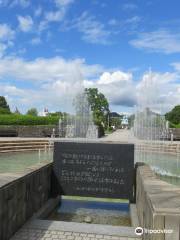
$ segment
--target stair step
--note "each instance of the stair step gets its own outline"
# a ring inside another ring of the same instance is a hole
[[[30,144],[5,144],[1,145],[0,143],[0,148],[7,147],[16,147],[31,146],[43,146],[41,147],[49,146],[53,146],[50,144],[46,144],[36,143],[32,143]]]
[[[33,151],[37,151],[37,153],[39,149],[38,148],[36,149],[20,149],[16,150],[18,149],[5,150],[1,150],[0,153],[4,153],[17,152],[28,152],[29,150],[29,152]]]
[[[16,141],[12,142],[8,141],[10,142],[1,142],[0,140],[0,145],[10,144],[13,145],[20,144],[18,145],[25,144],[49,144],[49,141],[24,141],[20,142]]]
[[[31,145],[25,145],[27,146],[23,145],[25,146],[5,146],[1,147],[0,145],[0,150],[7,149],[21,149],[34,148],[32,149],[36,148],[41,149],[45,149],[45,146],[43,145],[33,145],[35,146]],[[52,148],[52,146],[47,146],[47,148]]]

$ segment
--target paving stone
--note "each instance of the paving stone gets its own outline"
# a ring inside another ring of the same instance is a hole
[[[88,235],[85,233],[81,233],[80,236],[85,237]]]
[[[66,239],[68,237],[64,235],[60,235],[59,238],[62,239]]]
[[[68,236],[72,235],[72,232],[65,232],[65,235]]]
[[[71,240],[72,240],[76,237],[71,235],[69,237],[68,235],[66,239]]]
[[[95,234],[88,234],[88,237],[93,238],[95,238]]]
[[[103,238],[106,239],[111,239],[112,236],[106,235],[104,235]]]
[[[81,233],[77,233],[73,232],[74,237],[75,236],[79,236],[80,234]]]
[[[97,240],[98,239],[103,238],[103,235],[96,235]]]
[[[30,228],[26,228],[24,227],[18,231],[10,240],[140,240],[140,238],[123,237],[115,236],[108,235],[98,234],[71,232],[67,231],[67,232],[55,230],[45,230]]]
[[[90,238],[86,236],[87,237],[83,237],[83,240],[90,240]]]
[[[75,240],[82,240],[82,237],[78,236],[77,237],[76,235]]]

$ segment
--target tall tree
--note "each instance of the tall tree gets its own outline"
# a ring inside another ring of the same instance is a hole
[[[9,114],[10,112],[10,110],[9,105],[8,105],[6,100],[4,96],[0,96],[0,114]]]
[[[86,88],[85,91],[86,95],[87,93],[89,103],[91,107],[91,109],[93,113],[94,120],[96,124],[103,124],[106,128],[108,124],[108,115],[110,111],[109,109],[109,105],[108,101],[104,95],[100,92],[99,92],[97,88]]]
[[[38,112],[36,108],[32,108],[27,111],[27,115],[36,116],[38,116]]]
[[[166,119],[172,123],[177,124],[179,124],[180,122],[180,105],[175,106],[170,112],[169,112],[165,114]]]

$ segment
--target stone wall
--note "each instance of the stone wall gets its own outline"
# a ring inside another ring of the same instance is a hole
[[[52,133],[53,133],[53,129],[55,129],[55,136],[58,137],[59,137],[59,127],[56,125],[45,125],[27,126],[21,126],[11,125],[3,126],[5,125],[0,125],[0,137],[12,137],[10,136],[17,137],[29,137],[38,138],[51,137]],[[98,135],[97,137],[99,138],[103,136],[104,136],[104,131],[102,128],[98,127],[97,126]],[[62,135],[61,137],[66,137]]]
[[[30,168],[23,173],[15,174],[0,174],[0,240],[6,240],[10,238],[35,212],[39,210],[50,197],[51,195],[51,184],[52,164],[40,164]]]
[[[136,201],[137,209],[140,225],[143,229],[153,229],[157,230],[162,229],[166,229],[166,230],[170,229],[174,232],[170,233],[155,233],[157,234],[144,233],[143,240],[179,240],[180,234],[180,188],[176,186],[167,183],[158,179],[149,166],[145,165],[137,167],[136,184],[137,188],[136,189]]]
[[[17,132],[17,136],[20,137],[50,137],[53,131],[53,127],[56,131],[56,134],[58,134],[58,130],[56,125],[52,125],[40,126],[42,125],[36,126],[17,126],[11,125],[13,126],[0,126],[0,136],[2,131],[4,136],[4,132],[7,131],[7,133],[12,131],[13,132]]]

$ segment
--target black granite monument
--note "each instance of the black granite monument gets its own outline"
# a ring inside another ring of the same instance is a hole
[[[91,142],[55,142],[54,151],[54,172],[62,195],[95,197],[112,198],[133,199],[134,171],[134,144],[105,143]]]

